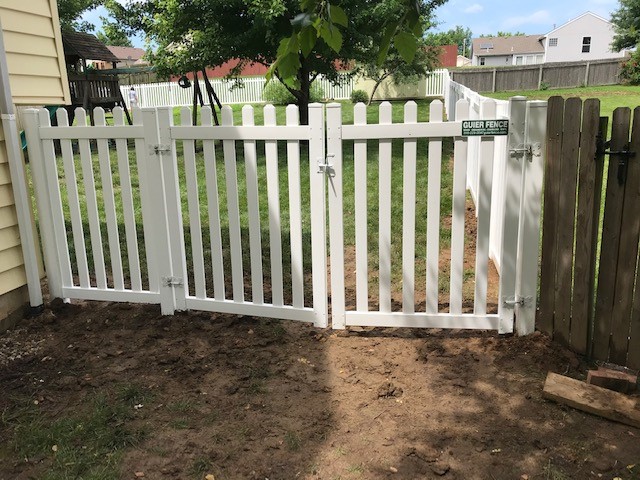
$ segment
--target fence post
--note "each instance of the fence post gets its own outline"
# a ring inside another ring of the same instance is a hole
[[[158,273],[161,313],[165,315],[173,315],[176,308],[173,283],[172,252],[170,243],[169,224],[167,214],[167,199],[165,193],[164,175],[163,171],[165,162],[163,148],[160,142],[158,123],[158,113],[156,108],[143,108],[142,114],[146,153],[146,177],[148,181],[147,189],[149,193],[149,197],[156,210],[153,216],[143,220],[150,225],[153,239],[153,255],[149,256],[156,265],[155,269]]]
[[[337,103],[332,103],[327,106],[327,163],[332,163],[331,167],[325,168],[329,185],[328,195],[329,199],[329,220],[331,285],[332,325],[334,329],[345,329],[345,317],[344,265],[343,205],[342,156],[342,128],[341,105]]]
[[[584,83],[584,87],[589,86],[589,80],[590,66],[590,62],[587,62],[585,66],[585,72]]]
[[[516,302],[520,300],[516,295],[516,281],[518,238],[521,204],[520,200],[524,169],[523,164],[527,159],[525,152],[526,146],[525,141],[526,113],[527,103],[525,97],[518,96],[510,98],[509,105],[509,130],[505,166],[503,193],[502,232],[500,250],[500,287],[498,311],[501,331],[512,328]]]
[[[57,252],[50,197],[47,185],[45,169],[45,160],[40,133],[40,125],[39,110],[29,109],[24,114],[26,138],[29,148],[29,155],[39,220],[44,253],[44,260],[48,281],[49,292],[53,298],[63,298],[62,287],[62,277],[60,263]]]
[[[524,163],[523,185],[521,206],[516,295],[520,299],[525,299],[524,303],[516,306],[516,332],[520,335],[525,335],[533,332],[535,328],[535,319],[537,304],[538,270],[542,188],[543,182],[546,146],[545,141],[546,137],[547,101],[528,101],[527,106],[527,126],[525,136],[525,143],[532,146],[532,154]]]
[[[312,271],[313,297],[313,306],[315,313],[314,325],[323,328],[327,326],[327,301],[326,234],[325,175],[319,172],[319,164],[326,164],[325,149],[325,136],[324,113],[323,104],[313,103],[309,105],[309,126],[310,130],[309,151],[309,166],[310,184]]]
[[[496,92],[496,82],[497,70],[498,69],[494,68],[492,74],[492,92]]]

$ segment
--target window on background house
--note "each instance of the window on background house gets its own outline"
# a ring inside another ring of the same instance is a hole
[[[479,59],[480,65],[485,65],[485,57],[480,57]]]
[[[536,55],[536,64],[544,63],[543,62],[544,55],[540,54]]]
[[[516,56],[515,59],[515,65],[523,65],[523,56]]]
[[[591,37],[583,37],[582,46],[582,53],[589,53],[590,51],[591,41]]]
[[[558,38],[550,38],[549,41],[549,47],[554,47],[558,45]]]

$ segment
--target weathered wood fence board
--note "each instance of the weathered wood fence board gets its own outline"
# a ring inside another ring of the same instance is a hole
[[[614,110],[611,142],[604,142],[609,120],[599,117],[599,102],[596,98],[585,101],[552,97],[549,101],[548,132],[542,252],[540,306],[537,326],[578,352],[599,360],[605,360],[640,369],[640,285],[637,266],[640,235],[640,217],[637,212],[640,201],[640,164],[634,159],[640,150],[640,106],[634,111],[633,130],[629,141],[631,114],[629,107]],[[609,155],[603,222],[600,218],[605,155]],[[600,257],[596,256],[601,240]]]

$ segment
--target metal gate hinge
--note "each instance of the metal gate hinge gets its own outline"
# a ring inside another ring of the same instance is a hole
[[[318,165],[318,169],[317,173],[321,173],[325,174],[329,176],[335,176],[335,172],[333,168],[333,164],[329,162],[329,158],[334,158],[336,155],[328,153],[325,158],[317,158]]]
[[[182,278],[178,277],[162,277],[162,282],[163,286],[167,287],[171,287],[184,286],[184,283]]]
[[[170,152],[171,150],[171,146],[166,144],[158,144],[154,145],[150,145],[149,148],[150,154],[158,155],[165,152]]]
[[[513,306],[517,305],[524,306],[532,302],[532,297],[506,297],[504,298],[503,299],[503,305],[506,306]]]

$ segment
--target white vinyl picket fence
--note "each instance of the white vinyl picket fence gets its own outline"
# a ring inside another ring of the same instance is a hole
[[[193,88],[182,88],[175,82],[163,82],[147,84],[124,85],[120,87],[128,108],[130,108],[128,93],[132,86],[138,93],[139,107],[161,107],[170,106],[174,107],[189,106],[193,105]],[[210,79],[212,85],[222,104],[232,104],[265,103],[263,92],[266,82],[265,77],[242,77],[239,82],[228,79]],[[340,74],[338,83],[334,83],[321,75],[314,81],[319,84],[327,99],[338,100],[348,100],[355,87],[355,79],[347,74]],[[449,76],[448,69],[438,69],[428,74],[424,80],[426,97],[443,97]],[[201,91],[206,93],[204,81],[200,80]]]
[[[326,106],[311,104],[308,125],[299,126],[297,106],[287,106],[286,125],[277,125],[274,106],[264,106],[264,125],[255,125],[252,106],[243,107],[242,125],[234,126],[231,107],[222,108],[222,126],[213,126],[211,109],[203,108],[201,125],[192,125],[190,109],[182,110],[180,125],[173,125],[172,108],[134,110],[134,125],[125,125],[121,108],[114,109],[114,125],[106,126],[104,110],[95,109],[96,126],[86,126],[86,112],[78,108],[79,125],[69,126],[65,110],[58,110],[58,127],[51,127],[47,111],[27,110],[25,121],[51,295],[57,297],[161,304],[163,314],[192,309],[306,321],[322,327],[328,325],[326,233],[330,244],[331,301],[333,329],[357,325],[489,329],[510,333],[514,327],[514,311],[519,309],[516,328],[520,334],[532,332],[538,270],[524,259],[537,257],[537,248],[522,237],[538,237],[542,167],[542,153],[529,154],[522,148],[506,158],[504,194],[495,195],[493,181],[496,136],[480,136],[476,201],[478,209],[473,310],[463,314],[465,201],[471,137],[462,136],[462,120],[470,117],[470,104],[464,100],[456,101],[456,121],[443,121],[443,103],[437,99],[430,106],[430,122],[419,124],[415,102],[406,103],[403,123],[392,124],[391,105],[385,101],[379,107],[379,124],[367,124],[366,106],[356,105],[353,125],[343,125],[340,103]],[[448,307],[439,303],[441,204],[441,174],[450,159],[443,159],[443,140],[448,137],[454,140],[453,197]],[[517,99],[511,102],[509,146],[543,141],[545,104]],[[500,293],[497,313],[487,313],[487,295],[491,214],[496,198],[504,202],[500,243]],[[395,147],[403,150],[401,241],[401,260],[394,259],[392,228],[400,219],[392,219],[392,153]],[[416,200],[426,194],[426,271],[416,272],[416,251],[425,246],[416,244]],[[345,217],[355,219],[355,265],[345,265]],[[345,210],[344,173],[347,165],[355,178],[353,211]],[[346,303],[346,280],[355,268],[355,306]],[[496,102],[482,101],[479,118],[496,119]],[[400,270],[402,302],[394,301],[394,274]],[[377,304],[370,301],[372,272],[378,281]],[[416,189],[419,171],[428,178],[427,192]],[[367,185],[368,169],[377,171],[378,185]],[[369,204],[371,188],[378,199],[375,213]],[[417,277],[424,277],[425,291],[416,293]],[[366,244],[371,235],[379,241],[376,249]],[[372,232],[372,214],[378,214],[377,229]],[[375,267],[371,267],[373,249],[378,255]],[[60,140],[60,154],[56,154],[55,141]],[[424,308],[415,299],[425,297]]]

